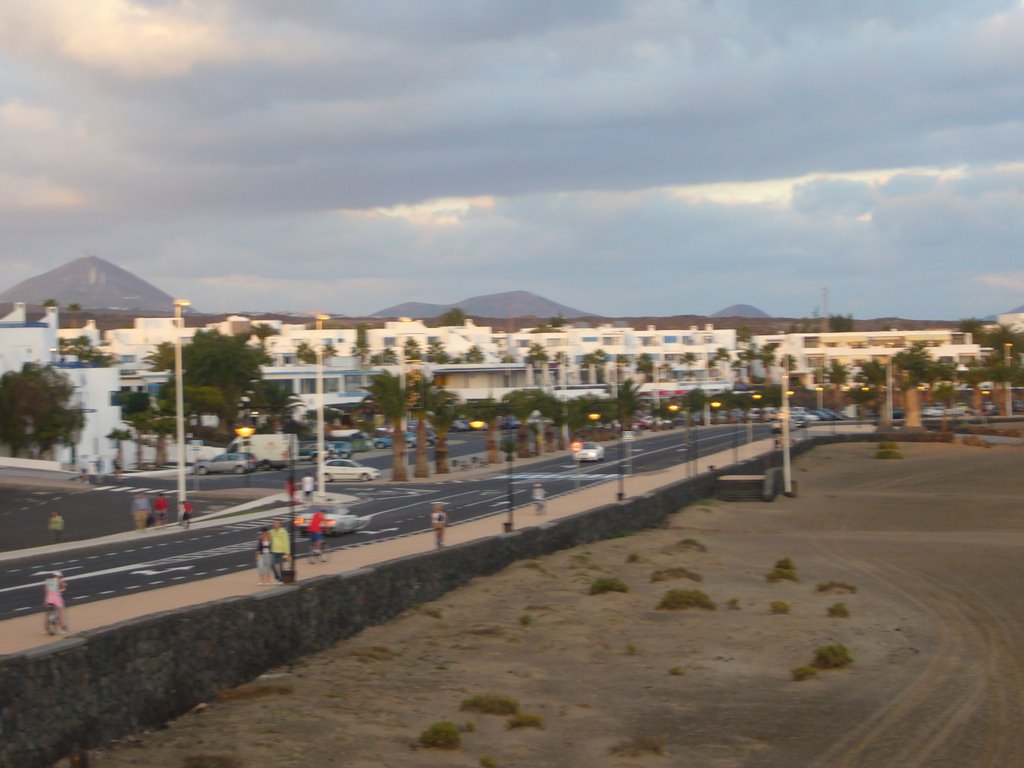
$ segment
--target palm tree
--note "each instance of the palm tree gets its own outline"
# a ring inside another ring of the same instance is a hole
[[[546,348],[538,342],[534,342],[530,344],[526,357],[526,361],[531,368],[533,383],[536,379],[536,363],[546,363],[549,358]],[[543,369],[546,371],[546,365]]]
[[[129,414],[124,420],[130,424],[135,433],[136,447],[136,468],[141,470],[143,466],[142,462],[144,439],[151,427],[152,421],[152,412],[147,410]]]
[[[404,360],[409,361],[417,361],[421,360],[421,348],[417,339],[409,337],[404,340],[403,352]]]
[[[367,327],[366,323],[359,323],[356,327],[356,339],[350,350],[350,355],[358,360],[360,368],[365,368],[370,359],[371,352],[368,340]]]
[[[382,352],[372,356],[371,359],[371,363],[375,365],[385,366],[398,364],[398,356],[394,349],[386,347]]]
[[[278,330],[268,323],[256,323],[251,328],[251,334],[256,337],[261,348],[266,351],[267,339],[271,336],[280,334]]]
[[[150,353],[146,355],[143,361],[148,364],[151,370],[158,371],[172,370],[175,365],[175,347],[173,343],[168,341],[163,341],[156,345]]]
[[[315,349],[307,341],[303,340],[298,345],[296,349],[296,358],[301,362],[305,364],[314,364],[317,360],[317,355]]]
[[[624,380],[617,389],[615,399],[617,416],[620,426],[620,434],[623,429],[631,429],[633,417],[642,407],[642,400],[640,396],[640,386],[631,378]]]
[[[730,353],[728,349],[724,347],[719,347],[712,356],[710,363],[715,365],[716,369],[720,363],[727,362],[730,360]]]
[[[698,359],[696,353],[692,352],[687,352],[682,355],[681,360],[686,369],[687,379],[693,379],[692,368],[697,362]]]
[[[875,394],[875,408],[879,414],[879,428],[891,429],[891,422],[887,408],[882,408],[881,393],[887,384],[887,365],[877,360],[870,360],[861,364],[857,379],[873,389]]]
[[[923,342],[918,342],[896,354],[893,359],[893,363],[899,374],[899,385],[905,396],[905,429],[923,429],[921,414],[920,393],[919,386],[927,384],[934,380],[934,363],[929,355]]]
[[[372,399],[374,406],[394,426],[393,433],[392,452],[393,468],[392,481],[401,482],[408,480],[405,455],[406,447],[404,424],[408,393],[399,377],[389,372],[383,372],[373,376],[370,385],[365,388],[368,393],[367,399]]]
[[[428,362],[439,363],[441,364],[446,363],[451,359],[446,351],[444,343],[438,340],[435,340],[428,343],[426,358]]]
[[[81,311],[81,305],[77,303],[71,303],[67,305],[67,309],[71,316],[70,327],[75,328],[77,324],[78,315]]]
[[[531,418],[534,411],[539,410],[540,402],[535,391],[515,390],[507,393],[501,400],[506,405],[509,412],[517,418],[519,425],[516,438],[517,454],[518,458],[528,458],[530,454],[529,440],[531,425]]]
[[[107,434],[106,439],[114,441],[116,446],[116,467],[123,468],[124,466],[123,450],[122,443],[132,438],[132,434],[130,430],[122,428],[114,428]]]
[[[833,358],[830,362],[825,374],[828,381],[832,386],[834,394],[833,399],[834,408],[838,411],[841,407],[841,395],[842,387],[847,384],[850,374],[850,370],[848,366]]]
[[[279,433],[286,418],[293,412],[295,408],[303,403],[302,399],[277,382],[267,381],[260,381],[253,391],[253,405],[269,417],[273,432]]]
[[[474,344],[465,352],[464,359],[465,363],[470,364],[478,364],[483,363],[485,359],[485,355],[479,346]]]
[[[648,353],[641,353],[637,359],[636,368],[637,372],[644,375],[649,382],[654,371],[654,364],[652,359]]]
[[[776,361],[776,351],[779,345],[775,343],[768,343],[761,348],[758,356],[763,368],[765,372],[766,381],[770,383],[772,381],[771,370]]]
[[[450,473],[450,467],[448,437],[452,424],[458,416],[458,411],[453,393],[437,387],[433,387],[430,395],[433,402],[430,409],[430,420],[437,436],[437,441],[435,447],[435,473],[440,474]]]

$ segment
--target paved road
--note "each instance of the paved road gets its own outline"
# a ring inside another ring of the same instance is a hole
[[[128,532],[131,490],[157,485],[153,478],[126,478],[121,486],[79,487],[73,491],[58,490],[9,492],[28,509],[35,500],[41,520],[47,515],[47,503],[59,497],[73,501],[75,525],[90,525],[89,532],[99,536],[114,530],[113,541],[46,547],[44,552],[6,553],[7,566],[0,576],[0,620],[38,611],[40,582],[48,571],[62,570],[69,585],[70,606],[112,597],[206,579],[253,567],[254,532],[275,517],[287,521],[290,509],[284,504],[249,514],[201,523],[186,531],[176,527],[142,533]],[[426,531],[428,510],[432,501],[444,501],[453,525],[496,515],[507,515],[510,489],[515,510],[531,506],[530,490],[535,482],[542,482],[550,500],[597,485],[621,483],[627,492],[632,473],[648,473],[679,465],[692,456],[694,444],[686,445],[683,430],[648,435],[626,447],[620,459],[619,447],[609,447],[606,461],[577,466],[564,453],[513,464],[511,478],[505,469],[457,473],[433,482],[332,484],[330,490],[350,497],[349,506],[369,523],[363,531],[333,540],[335,548],[351,548]],[[725,426],[702,429],[696,445],[702,456],[728,451],[741,440],[738,430]],[[259,473],[269,491],[282,481],[285,473]],[[215,478],[223,487],[238,486],[239,477]],[[306,541],[298,540],[297,552],[306,552]],[[754,436],[768,431],[760,424]]]

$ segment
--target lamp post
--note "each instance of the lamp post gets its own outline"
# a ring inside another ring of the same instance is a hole
[[[1011,350],[1014,345],[1010,342],[1004,342],[1004,360],[1006,372],[1005,381],[1005,406],[1004,417],[1012,416],[1012,391],[1010,367],[1011,367]]]
[[[294,582],[297,577],[296,539],[295,508],[295,459],[292,440],[288,440],[288,451],[289,473],[286,485],[288,494],[289,516],[289,538],[290,544],[289,548],[290,580]],[[282,580],[286,581],[285,572],[282,566]]]
[[[752,446],[753,440],[753,420],[751,412],[748,409],[747,414],[747,438],[748,446]],[[752,394],[752,398],[755,404],[755,407],[760,408],[759,403],[763,396],[759,391]],[[752,447],[747,451],[753,457],[753,450]]]
[[[325,430],[324,407],[323,362],[324,345],[319,335],[324,320],[328,319],[327,315],[319,314],[316,319],[316,328],[318,332],[318,336],[315,348],[316,356],[316,381],[317,415],[317,486],[318,496],[322,499],[325,495]]]
[[[245,454],[249,452],[249,438],[255,433],[255,428],[249,425],[244,425],[235,428],[235,433],[243,442],[242,444],[245,450]],[[247,488],[250,484],[250,474],[247,470],[245,473],[245,485]]]
[[[690,463],[689,463],[687,439],[687,429],[685,424],[682,431],[683,433],[683,445],[681,450],[683,451],[683,460],[686,465],[687,473],[687,477],[690,478]],[[666,407],[672,415],[673,428],[674,428],[676,416],[680,409],[680,406],[676,403],[671,403]]]
[[[177,482],[179,516],[184,503],[187,499],[187,492],[185,466],[183,384],[181,334],[183,327],[182,309],[190,305],[190,301],[186,299],[174,299],[175,338],[175,400],[176,422]]]
[[[783,356],[783,375],[780,389],[783,462],[783,487],[784,495],[792,496],[792,480],[790,444],[789,373],[789,354]]]
[[[514,527],[514,456],[516,448],[516,444],[511,440],[507,440],[502,445],[502,449],[506,456],[508,470],[507,475],[507,502],[508,506],[507,515],[507,519],[503,524],[505,534],[512,532]]]
[[[577,491],[580,489],[581,479],[581,462],[578,457],[578,453],[582,447],[582,441],[575,440],[570,443],[570,448],[575,465],[575,487]]]

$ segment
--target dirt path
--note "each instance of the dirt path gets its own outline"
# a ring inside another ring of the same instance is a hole
[[[904,461],[875,461],[870,443],[818,449],[795,465],[801,496],[768,504],[702,503],[673,516],[668,527],[522,563],[325,651],[233,691],[168,727],[94,754],[92,767],[227,768],[274,766],[474,766],[588,768],[631,766],[951,766],[1024,766],[1024,736],[1020,731],[1024,669],[1014,649],[1021,634],[1024,525],[1021,449],[906,445]],[[465,698],[490,693],[517,700],[522,711],[542,717],[542,727],[508,728],[507,717],[459,709]],[[855,659],[851,666],[794,683],[790,670],[809,664],[817,646],[843,643]],[[717,610],[658,611],[660,598],[670,589],[701,589],[717,604]],[[420,749],[416,738],[432,723],[449,719],[461,728],[460,750]],[[782,557],[791,557],[801,581],[769,583],[764,575]],[[621,579],[629,591],[590,595],[590,586],[598,579]],[[816,589],[827,581],[856,586],[856,593]],[[850,609],[849,618],[830,618],[827,609],[840,601]],[[772,602],[787,602],[789,613],[773,613]],[[678,569],[657,582],[654,574]]]

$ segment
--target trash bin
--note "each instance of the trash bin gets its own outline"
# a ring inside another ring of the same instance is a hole
[[[504,533],[508,533],[512,532],[513,528],[513,523],[506,521],[503,523],[503,527]]]
[[[295,569],[283,569],[282,572],[282,583],[286,584],[290,584],[295,582]]]

